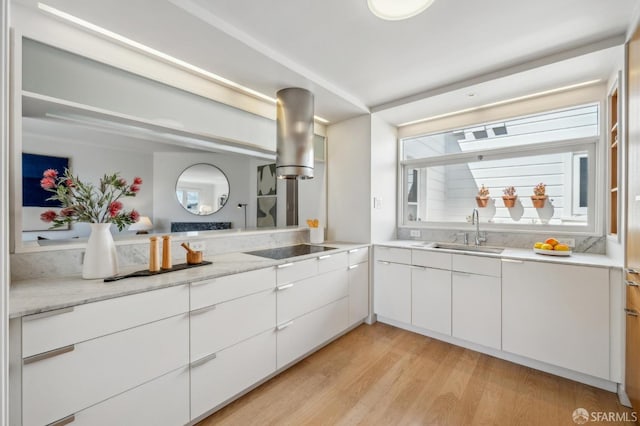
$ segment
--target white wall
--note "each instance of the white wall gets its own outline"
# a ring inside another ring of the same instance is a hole
[[[396,235],[397,213],[397,156],[398,152],[397,143],[397,129],[387,123],[374,113],[371,118],[371,204],[374,198],[380,199],[380,208],[372,208],[371,213],[371,242],[375,243],[395,239]]]
[[[232,228],[244,228],[244,210],[236,208],[239,203],[247,203],[247,227],[255,227],[256,217],[256,171],[257,161],[249,157],[204,152],[202,153],[154,153],[153,158],[154,190],[153,194],[154,232],[169,232],[171,221],[198,222],[232,222]],[[223,171],[230,183],[229,198],[226,205],[219,211],[211,215],[201,216],[192,214],[185,210],[178,202],[175,192],[175,188],[178,177],[187,167],[200,163],[205,163],[214,165]]]
[[[154,190],[153,167],[153,157],[148,153],[135,150],[128,150],[103,145],[98,148],[87,140],[80,140],[56,137],[51,134],[34,133],[30,131],[29,120],[25,120],[23,132],[23,152],[69,158],[72,172],[85,182],[90,182],[96,185],[104,174],[119,172],[121,176],[130,182],[136,175],[143,179],[141,190],[136,197],[125,197],[121,199],[126,210],[135,209],[143,216],[151,216],[153,221],[153,196]],[[89,236],[90,230],[88,224],[72,224],[72,229],[68,231],[47,231],[23,232],[24,241],[35,240],[38,236],[54,239]],[[117,233],[117,228],[113,226],[112,231]]]
[[[327,222],[326,213],[326,174],[325,176],[326,163],[315,160],[314,169],[314,178],[309,180],[300,180],[298,183],[299,194],[298,203],[299,225],[305,227],[307,219],[318,219],[322,227],[326,227]],[[285,216],[285,211],[282,209],[282,215]],[[283,187],[283,192],[287,189]]]
[[[9,56],[8,41],[9,37],[8,10],[8,0],[1,0],[0,5],[0,235],[4,236],[0,240],[0,426],[8,425],[9,420],[8,387],[8,337],[9,275],[9,190],[9,134],[8,83],[9,69],[8,62]]]
[[[364,115],[335,124],[330,125],[327,130],[328,188],[328,229],[327,236],[329,240],[348,241],[368,243],[371,239],[371,115]]]

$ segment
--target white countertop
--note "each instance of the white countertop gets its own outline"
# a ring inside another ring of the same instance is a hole
[[[146,277],[134,277],[106,283],[102,279],[84,280],[79,275],[46,279],[32,279],[12,282],[10,287],[9,308],[10,319],[23,316],[122,296],[224,276],[278,265],[290,262],[314,258],[327,253],[317,253],[278,260],[274,260],[237,252],[207,257],[203,259],[214,263],[209,265],[172,272]],[[337,253],[369,245],[367,244],[341,243],[328,242],[321,245],[337,248],[329,253]],[[144,264],[119,271],[121,275],[144,269]]]
[[[621,262],[603,255],[584,253],[573,253],[569,256],[552,256],[534,253],[532,249],[504,248],[504,251],[498,254],[493,253],[452,250],[432,247],[435,242],[426,242],[414,240],[394,240],[382,243],[375,243],[377,245],[402,248],[444,252],[465,255],[469,255],[490,257],[519,260],[535,261],[576,265],[602,267],[622,268],[623,266]]]

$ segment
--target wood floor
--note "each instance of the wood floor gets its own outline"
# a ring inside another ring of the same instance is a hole
[[[631,411],[618,403],[616,394],[611,393],[382,324],[378,322],[372,326],[363,325],[201,422],[198,426],[227,425],[505,425],[573,425],[572,412],[579,407],[592,411],[623,413]]]

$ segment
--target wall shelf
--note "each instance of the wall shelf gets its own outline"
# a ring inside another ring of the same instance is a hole
[[[610,235],[617,235],[619,232],[619,225],[618,220],[619,210],[618,184],[619,162],[618,142],[619,140],[618,132],[619,124],[619,110],[620,110],[618,93],[619,79],[618,79],[608,97],[607,109],[608,109],[609,124],[608,128],[611,129],[608,136],[609,144],[608,160],[609,162],[609,201],[609,229],[608,231]]]

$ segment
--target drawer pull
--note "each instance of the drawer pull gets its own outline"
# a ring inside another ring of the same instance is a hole
[[[71,352],[75,350],[75,345],[70,345],[56,349],[46,352],[28,357],[23,360],[23,365],[27,365],[33,363],[67,353]]]
[[[502,259],[501,258],[502,262],[507,263],[522,264],[525,262],[521,260],[511,259]]]
[[[216,281],[214,280],[216,279],[209,279],[211,280],[207,280],[192,282],[190,282],[190,284],[193,288],[193,286],[197,286],[205,284],[210,284]]]
[[[322,255],[324,256],[320,256],[319,255],[318,260],[323,260],[327,259],[331,257],[331,255]]]
[[[347,268],[350,270],[351,270],[355,269],[359,267],[359,264],[355,264],[357,265],[352,265]]]
[[[289,321],[289,322],[279,325],[275,328],[279,331],[283,330],[290,326],[295,322],[293,321]]]
[[[462,272],[454,271],[453,272],[454,274],[461,277],[470,277],[471,275],[472,274]]]
[[[625,308],[625,313],[630,316],[637,317],[638,317],[639,313],[635,309]]]
[[[294,265],[294,263],[284,263],[286,264],[277,265],[278,270],[279,269],[283,269]]]
[[[640,284],[633,281],[628,280],[624,281],[626,282],[627,286],[634,287],[639,287],[640,285]]]
[[[205,313],[216,309],[217,307],[217,305],[213,305],[209,306],[197,309],[190,312],[190,315],[197,315]]]
[[[75,415],[71,415],[64,418],[49,424],[48,426],[63,426],[71,423],[75,421]]]
[[[640,270],[639,272],[637,269],[632,268],[628,268],[627,271],[628,274],[636,275],[640,274]]]
[[[352,249],[347,252],[349,253],[355,253],[359,251],[361,249]]]
[[[387,261],[378,260],[378,263],[385,265],[389,265],[391,263]]]
[[[74,307],[68,307],[66,308],[60,309],[44,312],[23,317],[23,322],[25,321],[29,321],[39,319],[46,318],[62,314],[69,313],[74,311]]]
[[[217,358],[217,354],[213,352],[213,354],[208,355],[195,361],[190,364],[190,367],[193,368],[203,365],[208,362],[212,360]]]
[[[290,283],[288,284],[276,287],[277,292],[278,291],[281,291],[294,287],[294,283]]]

